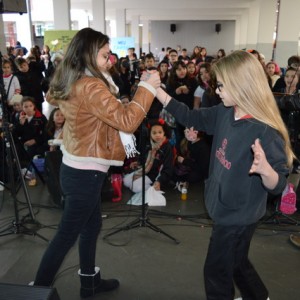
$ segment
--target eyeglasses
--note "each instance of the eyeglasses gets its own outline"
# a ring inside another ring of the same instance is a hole
[[[109,55],[103,55],[103,57],[106,61],[107,62],[108,62],[111,56],[111,54],[107,54]]]
[[[221,83],[219,82],[218,81],[216,85],[220,93],[221,92],[223,91],[221,89],[225,86]]]
[[[292,63],[291,66],[292,68],[297,69],[300,67],[300,64],[298,63]]]

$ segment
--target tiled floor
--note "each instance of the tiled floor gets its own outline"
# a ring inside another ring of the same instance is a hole
[[[103,236],[119,228],[127,225],[133,220],[144,220],[140,207],[126,205],[126,201],[130,198],[131,192],[124,189],[123,200],[118,204],[110,202],[110,191],[103,195],[103,211],[104,219],[102,232],[98,242],[97,261],[105,277],[116,277],[122,283],[117,291],[99,295],[94,299],[137,300],[205,300],[203,280],[203,267],[211,230],[210,221],[207,217],[203,204],[203,185],[190,186],[187,201],[181,201],[179,192],[169,188],[165,194],[167,201],[167,207],[151,207],[147,215],[152,223],[181,242],[177,245],[173,240],[162,234],[158,233],[143,225],[136,228],[120,232],[103,241]],[[0,283],[11,283],[24,286],[33,279],[42,255],[48,244],[44,239],[50,239],[54,234],[62,212],[60,208],[55,207],[46,187],[40,181],[37,186],[28,188],[30,199],[28,204],[21,188],[14,202],[7,190],[0,194],[0,233],[8,233],[7,229],[17,229],[12,223],[18,218],[21,224],[33,229],[37,227],[39,236],[32,236],[20,232],[0,237]],[[262,277],[270,292],[270,300],[300,300],[299,280],[300,276],[300,250],[291,245],[288,239],[290,232],[299,232],[299,227],[283,223],[279,225],[271,224],[263,224],[258,227],[251,246],[250,257]],[[78,257],[76,245],[67,256],[54,284],[62,300],[79,300]],[[11,300],[3,298],[0,285],[0,300]],[[294,217],[300,220],[300,215],[295,213]],[[32,225],[32,215],[37,225]],[[16,204],[18,213],[15,212],[14,204]],[[33,215],[29,213],[31,205]]]

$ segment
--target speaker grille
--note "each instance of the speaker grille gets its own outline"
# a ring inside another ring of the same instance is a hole
[[[51,288],[34,286],[21,285],[7,284],[0,283],[0,300],[60,300],[60,299],[55,288]]]

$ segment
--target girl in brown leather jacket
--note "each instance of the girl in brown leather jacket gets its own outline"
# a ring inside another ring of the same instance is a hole
[[[85,298],[100,292],[116,289],[119,285],[119,281],[115,279],[106,280],[101,279],[100,270],[95,264],[95,258],[97,239],[101,226],[101,189],[108,170],[111,165],[122,166],[125,156],[125,149],[128,156],[133,152],[132,143],[126,143],[131,134],[136,130],[149,109],[156,94],[156,89],[161,83],[157,72],[148,73],[140,84],[134,97],[128,106],[123,106],[117,99],[114,93],[114,89],[104,75],[106,71],[106,65],[110,56],[109,37],[90,28],[84,28],[77,33],[70,43],[63,60],[57,69],[50,84],[47,100],[52,104],[58,105],[65,117],[65,122],[63,132],[63,143],[61,147],[63,154],[63,160],[60,170],[60,180],[65,202],[64,213],[58,230],[43,257],[36,276],[34,285],[50,286],[64,258],[79,236],[79,246],[80,268],[78,272],[81,283],[80,296]]]

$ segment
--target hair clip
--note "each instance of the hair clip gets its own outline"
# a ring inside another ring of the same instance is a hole
[[[163,119],[159,118],[158,120],[159,124],[164,125],[165,123],[165,121]]]

